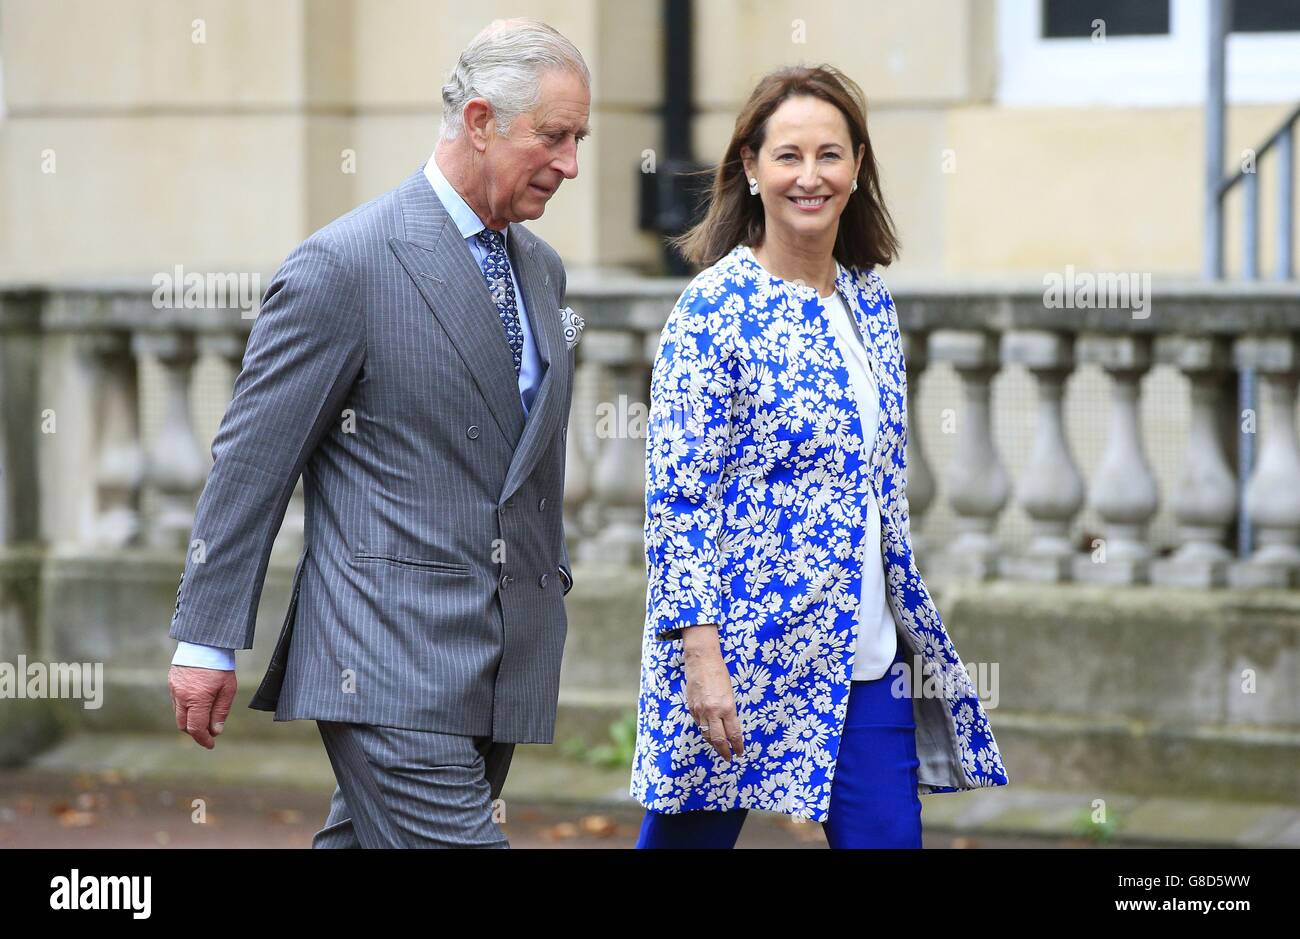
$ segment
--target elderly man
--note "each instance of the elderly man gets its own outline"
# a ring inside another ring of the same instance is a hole
[[[305,546],[294,577],[289,609],[270,667],[249,707],[274,711],[276,720],[316,719],[339,785],[314,847],[508,846],[493,815],[516,742],[552,742],[566,619],[563,597],[572,586],[562,523],[565,435],[571,401],[576,319],[563,307],[567,276],[556,252],[519,223],[540,217],[563,180],[577,177],[577,145],[588,133],[590,74],[578,50],[554,29],[532,20],[494,22],[466,47],[444,88],[442,135],[431,158],[399,186],[318,230],[288,256],[269,287],[253,327],[231,402],[213,442],[214,465],[201,497],[169,635],[180,641],[168,679],[178,727],[211,750],[236,693],[233,650],[250,648],[269,552],[300,474],[305,488]]]

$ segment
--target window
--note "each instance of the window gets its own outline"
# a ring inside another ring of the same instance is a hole
[[[1295,0],[1234,0],[1231,29],[1235,32],[1261,32],[1300,31],[1300,3]]]
[[[1102,21],[1107,36],[1168,34],[1170,30],[1169,0],[1043,0],[1041,35],[1046,38],[1090,38],[1095,30],[1094,22]]]
[[[997,27],[999,50],[997,102],[1005,106],[1196,106],[1204,102],[1209,0],[997,0]],[[1227,50],[1227,96],[1230,104],[1300,101],[1300,0],[1236,0]],[[1099,19],[1105,21],[1104,33],[1091,24]]]

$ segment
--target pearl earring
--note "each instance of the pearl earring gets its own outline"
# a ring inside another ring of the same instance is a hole
[[[856,179],[854,179],[851,189],[851,192],[856,192],[858,189],[858,183]]]
[[[752,176],[749,180],[749,191],[751,195],[758,195],[758,180]]]

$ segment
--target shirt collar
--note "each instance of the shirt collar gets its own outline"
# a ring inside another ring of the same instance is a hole
[[[453,187],[436,164],[435,157],[431,155],[425,165],[424,174],[432,186],[439,200],[452,219],[464,239],[472,238],[485,229],[485,225],[459,193]],[[500,232],[503,237],[503,244],[507,239],[509,227]]]

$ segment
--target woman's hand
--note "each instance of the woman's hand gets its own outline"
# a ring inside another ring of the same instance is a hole
[[[722,656],[716,623],[682,628],[687,706],[708,742],[727,761],[743,754],[743,742],[730,677]]]

